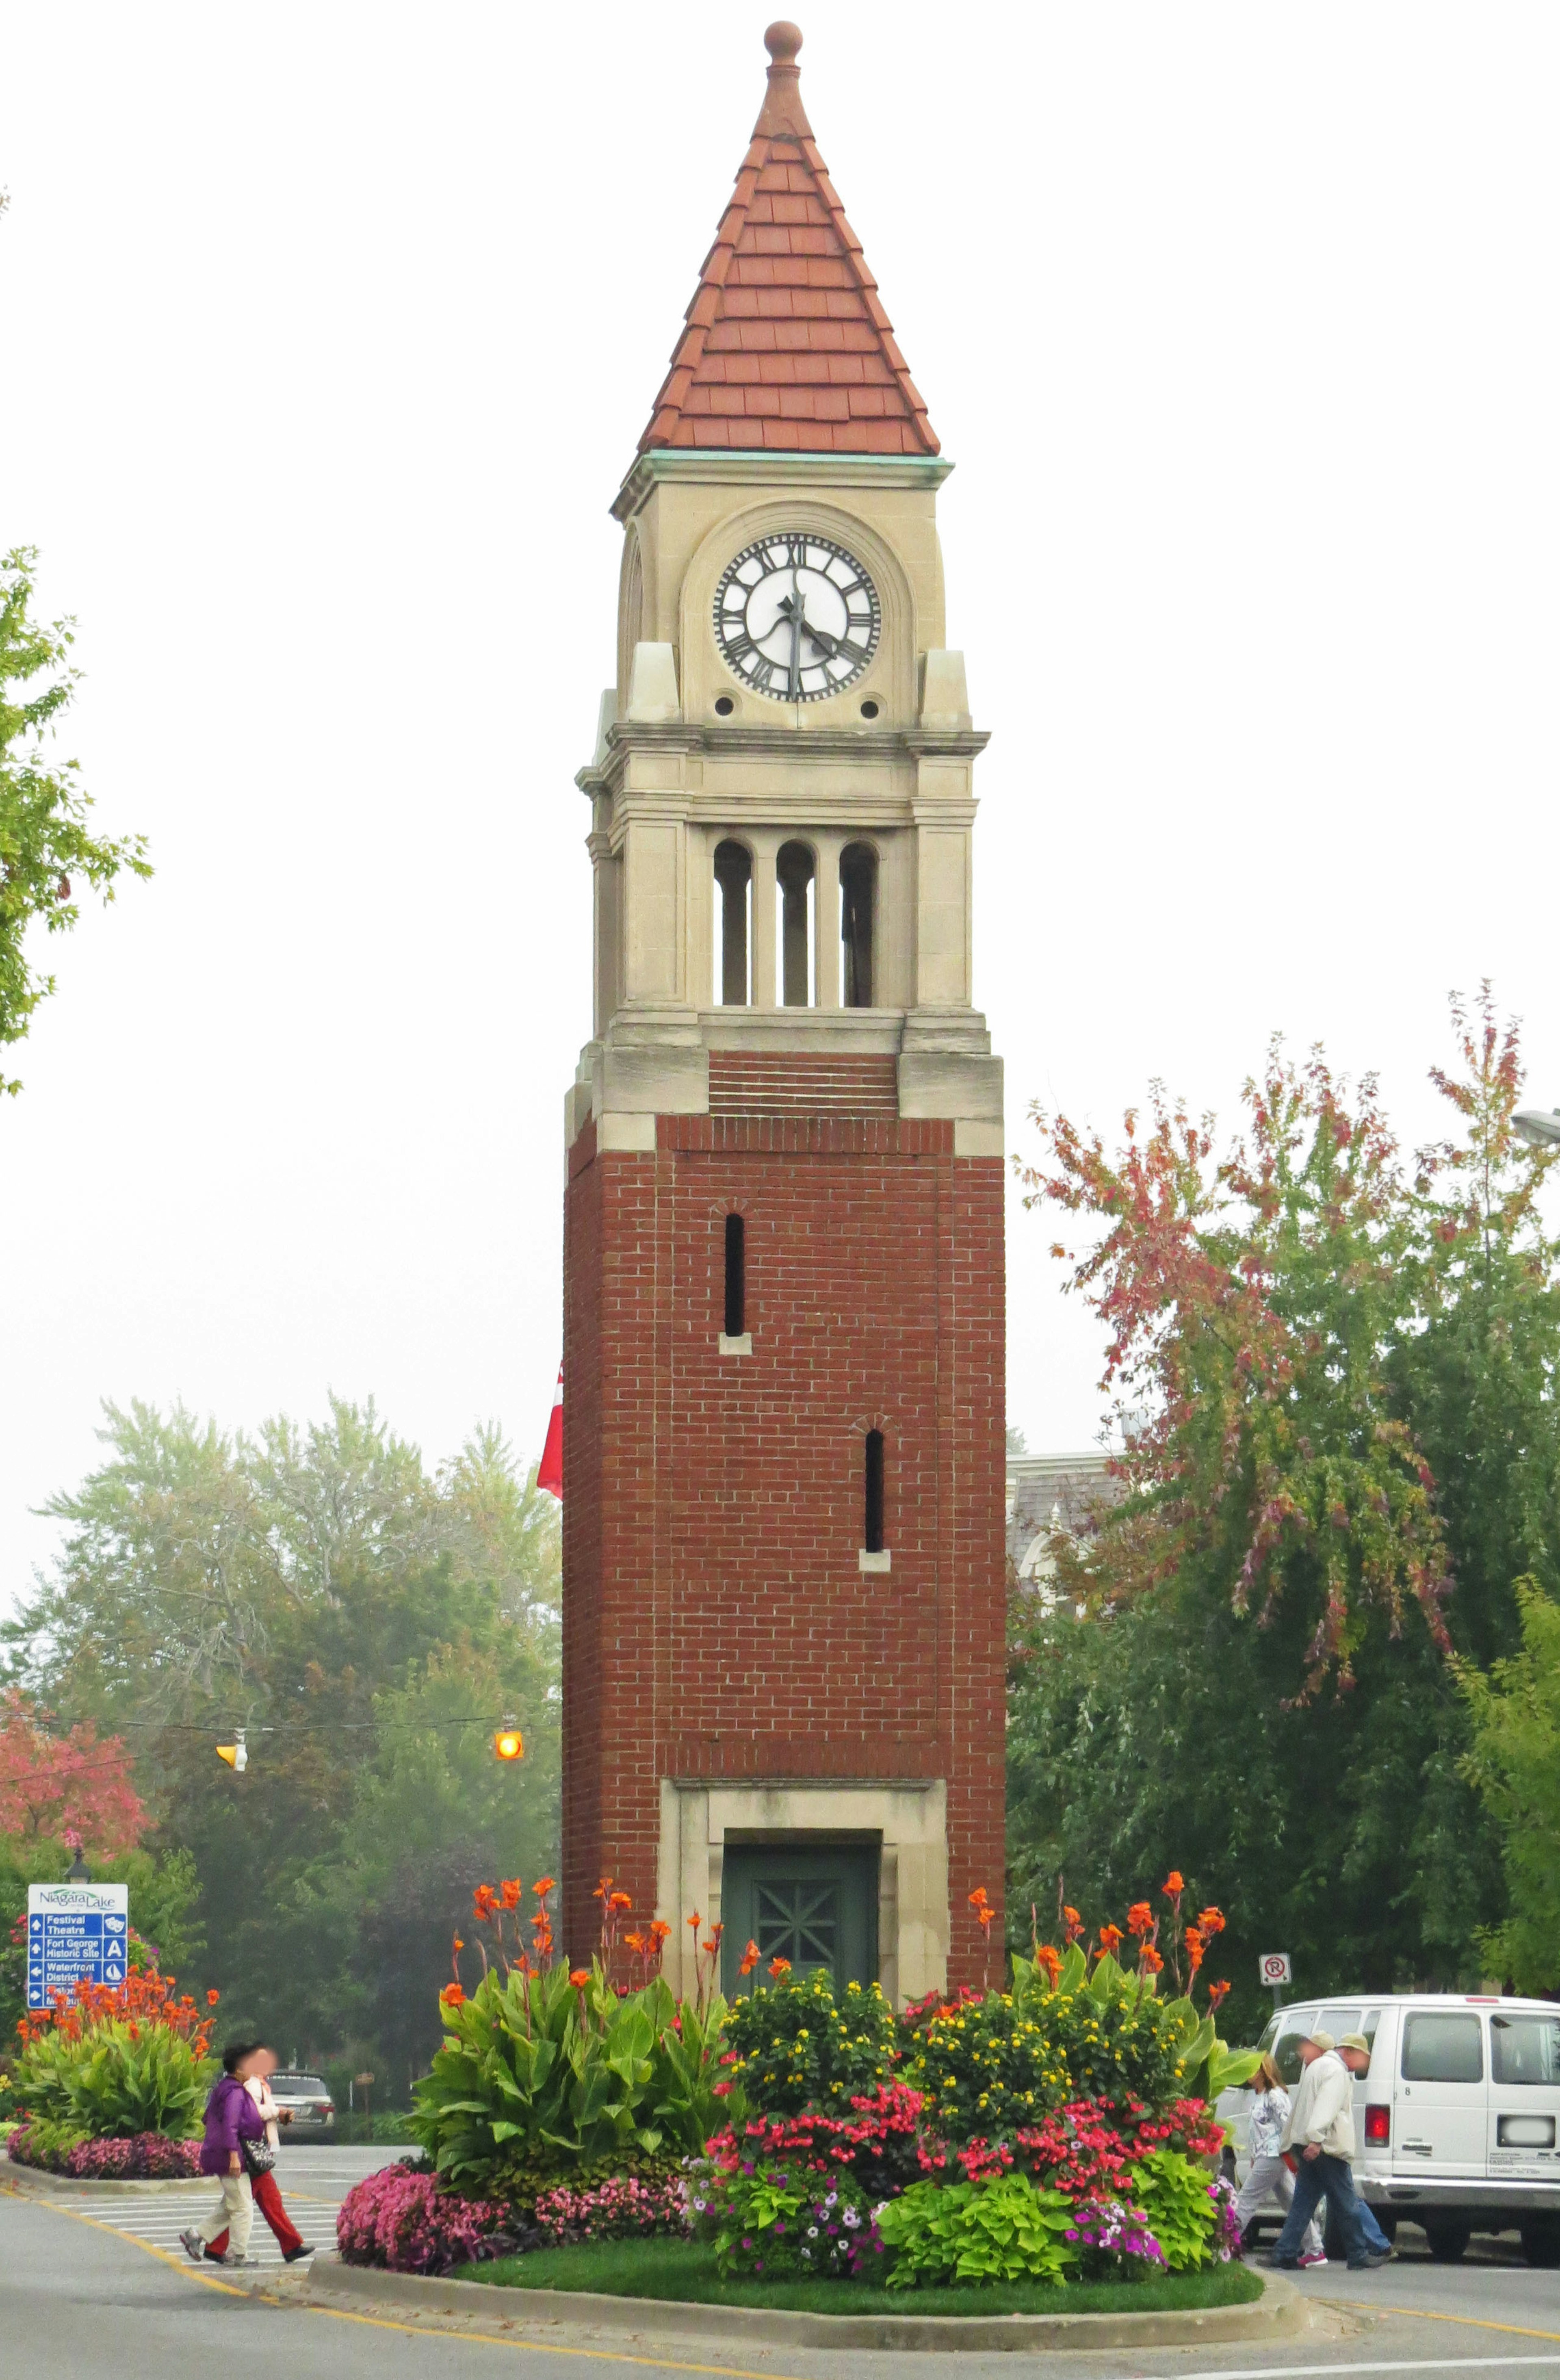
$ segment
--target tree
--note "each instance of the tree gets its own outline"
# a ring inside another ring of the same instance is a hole
[[[1472,1742],[1466,1767],[1498,1824],[1508,1897],[1508,1915],[1483,1936],[1483,1948],[1493,1972],[1511,1980],[1520,1992],[1551,1994],[1560,1985],[1560,1608],[1535,1580],[1518,1583],[1520,1649],[1496,1662],[1487,1677],[1468,1661],[1457,1664],[1458,1682],[1470,1711]]]
[[[154,1847],[193,1854],[208,1946],[201,1981],[220,1986],[238,2017],[293,2044],[327,2047],[371,2010],[354,1970],[376,1895],[398,1888],[371,1840],[420,1853],[432,1868],[463,1844],[516,1872],[523,1856],[555,1864],[558,1770],[557,1528],[497,1430],[479,1431],[437,1478],[373,1410],[337,1400],[317,1427],[274,1418],[250,1437],[144,1405],[105,1409],[106,1459],[78,1490],[52,1500],[67,1536],[54,1572],[7,1629],[13,1682],[74,1721],[122,1729],[133,1743],[137,1784],[155,1816]],[[440,1741],[452,1738],[442,1769],[429,1757],[390,1815],[363,1815],[418,1737]],[[511,1711],[526,1733],[526,1759],[508,1773],[491,1760],[490,1731]],[[242,1776],[220,1766],[214,1745],[246,1728],[250,1763]],[[501,1828],[490,1790],[509,1795],[510,1824]]]
[[[1146,1135],[1131,1117],[1123,1154],[1043,1118],[1050,1161],[1029,1175],[1031,1199],[1051,1196],[1091,1227],[1072,1279],[1109,1328],[1107,1372],[1124,1495],[1081,1544],[1058,1547],[1056,1601],[1015,1598],[1010,1722],[1011,1902],[1050,1900],[1060,1870],[1071,1900],[1110,1901],[1157,1862],[1179,1866],[1227,1908],[1235,2020],[1256,2017],[1255,1953],[1290,1949],[1304,1988],[1473,1979],[1481,1933],[1503,1914],[1497,1834],[1463,1772],[1469,1725],[1447,1653],[1481,1659],[1513,1639],[1517,1557],[1556,1539],[1556,1252],[1538,1226],[1536,1198],[1546,1165],[1509,1131],[1521,1077],[1516,1029],[1497,1027],[1486,989],[1474,1022],[1454,1002],[1460,1065],[1433,1077],[1459,1117],[1455,1136],[1404,1165],[1370,1082],[1351,1095],[1317,1056],[1297,1068],[1276,1047],[1262,1078],[1246,1086],[1247,1133],[1215,1160],[1212,1125],[1155,1096]]]
[[[0,562],[0,1046],[22,1039],[36,1006],[56,988],[53,975],[40,974],[25,954],[28,929],[40,920],[50,934],[69,930],[79,919],[72,880],[81,878],[107,902],[115,897],[115,880],[123,872],[150,877],[143,836],[106,838],[91,834],[86,819],[93,799],[81,789],[74,759],[50,769],[42,764],[42,748],[73,698],[80,673],[67,663],[76,624],[67,618],[46,625],[30,617],[37,555],[33,548],[17,547]],[[0,1077],[0,1091],[17,1093],[20,1083]]]
[[[128,1754],[119,1738],[99,1739],[90,1719],[60,1733],[52,1732],[22,1695],[13,1690],[0,1698],[0,1836],[14,1842],[59,1841],[71,1830],[88,1850],[110,1855],[134,1847],[146,1830],[149,1817],[130,1779]]]

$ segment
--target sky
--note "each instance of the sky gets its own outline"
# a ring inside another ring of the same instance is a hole
[[[589,1027],[589,877],[580,768],[614,663],[619,529],[609,516],[762,99],[766,12],[725,1],[581,9],[78,0],[12,16],[0,99],[1,544],[41,548],[42,609],[77,616],[80,697],[56,751],[79,758],[104,832],[144,831],[157,872],[49,950],[60,986],[9,1065],[26,1087],[0,1114],[6,1361],[0,1367],[0,1602],[20,1594],[57,1537],[36,1508],[97,1461],[101,1401],[184,1402],[233,1427],[368,1395],[436,1463],[487,1417],[538,1451],[559,1355],[562,1095]],[[1111,1131],[1154,1077],[1228,1120],[1272,1031],[1380,1079],[1405,1140],[1438,1129],[1427,1067],[1447,1054],[1446,996],[1487,978],[1524,1026],[1535,1103],[1560,1104],[1560,990],[1554,964],[1560,513],[1558,11],[1542,5],[1365,0],[964,9],[831,0],[804,15],[804,101],[955,472],[940,495],[949,621],[990,747],[977,769],[976,995],[1006,1062],[1010,1146],[1033,1151],[1032,1100]],[[1009,1224],[1010,1416],[1037,1451],[1087,1447],[1099,1429],[1101,1341],[1015,1191]]]

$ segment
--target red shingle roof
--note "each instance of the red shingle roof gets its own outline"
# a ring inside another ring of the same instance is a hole
[[[795,26],[779,22],[764,37],[772,60],[764,108],[685,319],[686,325],[638,449],[689,447],[934,455],[940,446],[896,342],[875,281],[815,143],[800,98],[796,54],[803,39]]]

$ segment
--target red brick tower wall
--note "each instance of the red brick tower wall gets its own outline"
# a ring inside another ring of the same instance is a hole
[[[981,1979],[984,1949],[966,1896],[980,1884],[1000,1906],[1004,1859],[1004,1279],[1002,1160],[955,1158],[951,1123],[898,1119],[891,1060],[716,1056],[709,1116],[659,1118],[656,1153],[599,1152],[588,1124],[571,1151],[565,1209],[563,1940],[572,1958],[587,1957],[599,1931],[593,1887],[610,1873],[647,1916],[656,1905],[660,1779],[947,1779],[951,1984]],[[725,1215],[745,1216],[747,1356],[721,1355]],[[865,1433],[885,1433],[887,1574],[863,1574]]]

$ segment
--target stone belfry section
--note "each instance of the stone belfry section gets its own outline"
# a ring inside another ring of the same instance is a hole
[[[900,2001],[979,1976],[983,1952],[967,1896],[980,1885],[999,1905],[1003,1873],[1004,1326],[1002,1075],[972,990],[973,765],[986,740],[970,720],[962,654],[947,649],[936,504],[947,464],[801,105],[795,27],[771,26],[767,98],[642,443],[612,509],[624,528],[616,675],[580,787],[590,802],[595,930],[594,1026],[566,1101],[563,1854],[567,1949],[589,1952],[604,1874],[669,1922],[668,1979],[691,1984],[691,1913],[724,1925],[728,1981],[744,1947],[880,1980]]]

